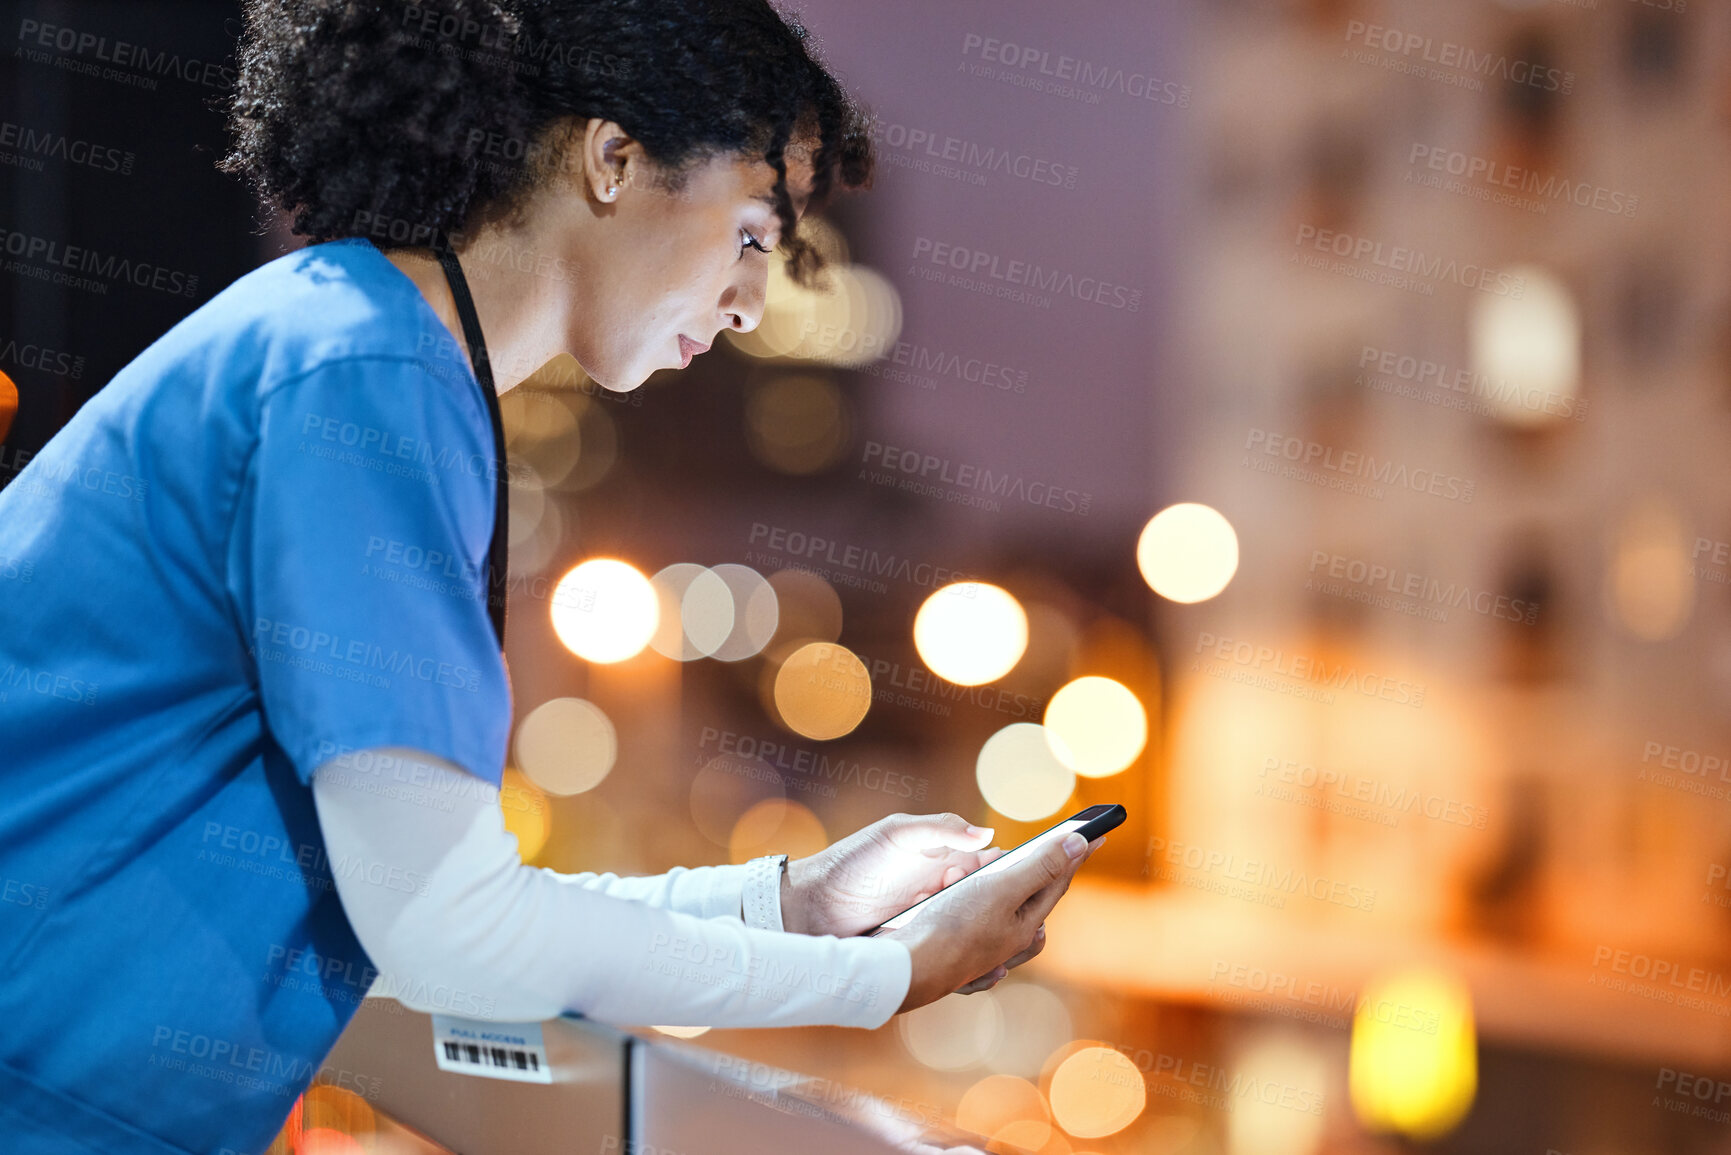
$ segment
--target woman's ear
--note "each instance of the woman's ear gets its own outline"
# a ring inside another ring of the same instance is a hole
[[[580,144],[582,160],[582,177],[587,194],[602,205],[616,202],[621,191],[637,178],[647,159],[642,146],[614,121],[591,118],[585,126]]]

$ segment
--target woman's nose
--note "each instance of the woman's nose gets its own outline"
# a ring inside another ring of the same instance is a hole
[[[750,332],[759,326],[765,306],[767,285],[767,262],[763,262],[764,267],[759,271],[749,275],[747,279],[729,286],[721,298],[720,305],[725,325],[738,332]]]

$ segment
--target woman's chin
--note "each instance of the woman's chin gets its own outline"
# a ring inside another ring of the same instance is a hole
[[[641,386],[649,375],[649,371],[640,370],[637,366],[628,366],[621,368],[602,369],[598,371],[585,367],[585,371],[593,383],[603,391],[615,393],[629,393]]]
[[[606,391],[621,394],[633,392],[646,383],[653,375],[676,368],[663,362],[657,363],[645,357],[641,362],[626,365],[594,378],[599,386]]]

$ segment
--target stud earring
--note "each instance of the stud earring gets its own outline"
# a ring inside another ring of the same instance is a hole
[[[606,189],[604,194],[606,199],[611,200],[615,197],[617,190],[617,186],[613,184],[609,184]]]

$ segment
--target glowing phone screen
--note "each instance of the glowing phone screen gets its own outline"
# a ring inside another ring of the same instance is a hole
[[[1014,865],[1039,851],[1067,834],[1084,826],[1087,819],[1071,819],[1035,837],[1006,853],[951,885],[959,885],[969,879],[991,874]],[[924,904],[937,895],[933,895],[885,921],[880,929],[894,929],[906,924]]]

